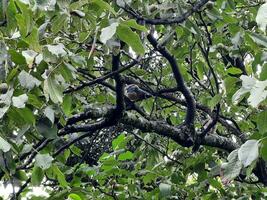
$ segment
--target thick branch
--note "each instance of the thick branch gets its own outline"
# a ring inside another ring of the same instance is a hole
[[[131,127],[139,129],[144,132],[154,132],[158,134],[172,139],[182,146],[188,147],[193,145],[193,141],[191,137],[190,137],[192,129],[184,125],[178,126],[179,127],[172,126],[163,121],[156,121],[148,120],[138,116],[129,113],[125,113],[120,121],[122,124],[131,126]],[[230,139],[217,135],[207,135],[200,143],[207,146],[216,147],[227,151],[231,151],[239,147],[239,145]],[[88,108],[86,114],[88,118],[96,119],[97,118],[103,118],[115,108],[110,106],[106,106],[101,109],[92,108]],[[79,125],[80,129],[85,131],[87,130],[88,125]],[[77,116],[75,119],[76,122],[80,121]]]
[[[116,92],[116,108],[115,110],[116,114],[116,118],[120,119],[119,118],[123,115],[122,114],[125,108],[124,99],[124,84],[122,80],[121,75],[118,73],[117,72],[114,76],[114,79],[116,84],[115,88]],[[119,70],[120,62],[120,54],[116,55],[113,55],[112,58],[112,72],[118,71]]]
[[[167,59],[171,66],[179,91],[181,91],[184,96],[186,100],[187,106],[187,112],[185,122],[186,124],[190,125],[194,124],[195,115],[196,105],[194,98],[191,92],[187,87],[184,82],[182,75],[179,69],[175,58],[168,52],[166,48],[158,45],[158,43],[154,37],[150,34],[147,37],[149,41],[156,50],[158,51]]]

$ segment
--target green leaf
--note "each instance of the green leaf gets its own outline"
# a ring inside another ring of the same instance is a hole
[[[237,149],[233,151],[232,151],[229,155],[227,159],[228,161],[227,163],[223,163],[221,166],[222,182],[224,183],[228,183],[239,175],[242,168],[242,164],[240,160],[238,158],[238,149]]]
[[[106,44],[107,41],[113,37],[113,36],[116,32],[116,31],[118,24],[119,23],[115,22],[113,23],[109,26],[102,29],[101,32],[100,37],[100,41],[105,44]]]
[[[257,116],[257,128],[258,128],[260,133],[263,134],[267,132],[267,110],[260,112]]]
[[[55,112],[52,107],[52,106],[48,106],[44,109],[44,113],[46,117],[50,120],[53,125],[55,117],[54,114],[55,116]]]
[[[146,174],[143,178],[144,185],[145,184],[146,184],[150,183],[155,180],[158,176],[158,175],[154,173],[150,173],[150,172]]]
[[[19,109],[14,109],[17,115],[22,119],[23,119],[24,122],[31,124],[35,124],[35,117],[32,111],[33,110],[31,110],[27,107]]]
[[[125,25],[121,24],[117,27],[116,35],[117,34],[119,38],[120,39],[126,43],[138,54],[144,55],[145,51],[140,38],[136,33],[132,31],[130,27],[129,27]]]
[[[65,176],[61,171],[55,164],[53,167],[53,171],[55,174],[57,178],[57,179],[62,187],[67,187],[68,185],[67,180],[66,182]]]
[[[63,101],[62,106],[63,112],[64,112],[66,116],[70,116],[72,109],[72,96],[70,95],[65,95]]]
[[[37,52],[41,52],[41,47],[39,43],[39,35],[37,27],[33,27],[32,31],[25,39],[25,40],[29,45],[30,49],[31,49]]]
[[[32,185],[34,186],[38,186],[40,185],[42,181],[44,176],[44,172],[43,171],[40,167],[34,166],[32,173],[31,180]]]
[[[127,26],[135,29],[138,30],[146,32],[148,31],[146,27],[139,24],[137,24],[136,20],[132,19],[129,20],[121,21],[120,24],[123,24]]]
[[[56,44],[58,45],[48,45],[44,46],[47,47],[48,51],[54,55],[58,57],[62,57],[66,55],[68,53],[65,51],[65,47],[64,44],[60,43]]]
[[[132,160],[133,158],[133,153],[129,151],[126,152],[119,155],[118,160],[123,160],[121,161],[128,160]]]
[[[258,140],[248,140],[242,145],[241,146],[238,151],[238,157],[240,161],[241,161],[244,166],[245,167],[249,166],[252,162],[258,158],[259,154],[259,144]]]
[[[200,80],[203,80],[204,74],[204,67],[203,63],[199,62],[198,62],[196,66],[197,70],[197,74]]]
[[[19,65],[27,64],[26,63],[26,61],[24,56],[21,56],[23,55],[15,50],[11,49],[7,52],[11,55],[11,60],[15,63]]]
[[[259,9],[256,17],[256,21],[260,29],[264,32],[265,32],[267,24],[267,14],[266,16],[267,10],[267,3],[263,4],[262,4]]]
[[[267,90],[264,89],[267,87],[267,81],[258,81],[256,78],[243,75],[242,74],[240,78],[242,81],[242,86],[232,97],[232,99],[233,103],[237,103],[239,100],[243,98],[244,94],[248,93],[249,91],[250,95],[248,99],[248,103],[253,107],[257,107],[262,101],[266,99],[267,95]]]
[[[82,200],[80,196],[76,194],[72,193],[68,195],[68,198],[71,200]]]
[[[252,32],[251,31],[250,36],[253,40],[255,42],[260,45],[265,46],[263,47],[267,47],[267,38],[266,36],[257,34],[257,33]]]
[[[226,72],[234,75],[237,74],[242,74],[242,70],[238,68],[234,67],[231,67],[227,69]]]
[[[42,99],[33,94],[29,94],[28,97],[28,104],[32,105],[37,108],[38,108],[42,107],[43,103],[41,100]]]
[[[163,197],[167,197],[171,195],[171,185],[169,184],[164,183],[160,183],[159,187],[160,191],[160,196]]]
[[[116,150],[125,148],[126,143],[125,142],[125,134],[120,134],[117,138],[112,141],[112,146],[113,150]]]
[[[28,89],[32,89],[36,86],[38,87],[41,83],[40,81],[28,73],[23,70],[23,72],[22,70],[18,76],[19,81],[22,87],[24,87]]]
[[[53,76],[49,76],[44,82],[44,93],[49,95],[50,99],[55,103],[62,103],[63,101],[63,90],[64,90],[62,86],[57,82]]]
[[[116,15],[116,13],[114,9],[106,2],[102,0],[93,0],[89,2],[92,3],[93,3],[97,5],[104,10],[108,10],[109,11],[113,14]]]
[[[51,166],[53,159],[49,154],[42,154],[38,153],[35,158],[35,164],[38,168],[39,167],[44,170],[49,168]]]
[[[27,181],[28,178],[26,172],[22,170],[17,170],[14,176],[19,180],[23,181]]]
[[[68,18],[68,15],[66,14],[59,14],[61,15],[57,15],[52,22],[52,26],[51,28],[53,33],[55,34],[59,32],[61,30],[62,30],[64,25]]]
[[[9,0],[8,6],[7,8],[6,17],[8,22],[7,24],[7,28],[9,32],[9,33],[13,33],[16,30],[17,26],[17,22],[15,17],[13,16],[16,16],[17,12],[16,6],[14,2],[14,0]]]
[[[11,100],[13,93],[13,89],[8,90],[5,94],[0,94],[0,120],[8,110],[11,104]]]
[[[212,98],[208,103],[208,104],[211,109],[215,109],[214,108],[220,101],[222,97],[222,95],[220,94],[218,94],[213,97]]]
[[[260,147],[260,154],[262,158],[266,161],[267,161],[267,139],[263,139],[261,142]]]
[[[12,102],[13,106],[17,107],[18,108],[24,108],[25,106],[25,104],[28,100],[28,96],[26,94],[22,94],[22,95],[15,97],[14,95],[12,98]]]
[[[0,136],[0,148],[3,152],[7,152],[11,149],[11,145],[5,140]]]
[[[262,70],[260,74],[260,80],[262,81],[267,80],[267,64],[265,64],[262,66]]]
[[[23,55],[26,61],[26,64],[27,62],[29,68],[32,68],[34,63],[34,61],[36,57],[36,56],[39,54],[32,50],[25,50],[27,51],[22,51],[22,55]]]
[[[21,14],[16,14],[15,18],[16,18],[18,26],[19,26],[20,34],[21,32],[22,37],[25,37],[31,32],[33,24],[32,12],[28,5],[27,5],[20,1],[16,1],[16,4],[19,8],[21,12]]]

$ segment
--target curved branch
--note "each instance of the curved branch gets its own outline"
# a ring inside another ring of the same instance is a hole
[[[195,118],[196,104],[193,95],[186,85],[184,81],[181,73],[179,69],[175,58],[169,53],[165,47],[159,46],[159,45],[156,39],[150,34],[147,37],[149,41],[156,50],[158,51],[167,59],[171,66],[177,85],[179,91],[181,91],[184,96],[186,100],[187,106],[187,112],[185,120],[185,123],[189,125],[193,125],[194,123]]]

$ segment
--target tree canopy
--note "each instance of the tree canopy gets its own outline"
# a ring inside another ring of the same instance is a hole
[[[12,185],[13,191],[6,199],[68,199],[73,200],[104,199],[265,199],[267,195],[267,89],[267,39],[266,35],[267,17],[267,3],[262,0],[139,0],[1,0],[0,8],[0,185]],[[132,100],[126,90],[132,85],[136,85],[139,90],[147,94]],[[46,193],[46,196],[32,193],[37,186]]]

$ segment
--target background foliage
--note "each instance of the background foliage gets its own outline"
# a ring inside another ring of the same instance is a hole
[[[267,65],[267,39],[266,35],[267,15],[267,5],[264,1],[236,0],[198,1],[158,0],[113,0],[1,0],[0,11],[0,174],[2,185],[13,185],[14,191],[7,199],[70,199],[74,200],[89,199],[266,199],[267,171],[265,161],[267,161],[267,112],[266,107]],[[153,97],[131,101],[124,92],[126,86],[134,83]],[[37,185],[49,195],[44,197],[31,193]]]

